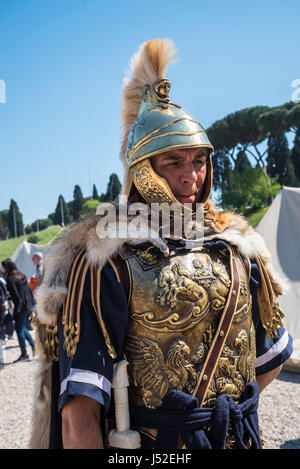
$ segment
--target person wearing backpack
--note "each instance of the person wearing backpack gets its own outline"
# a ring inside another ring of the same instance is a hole
[[[6,287],[6,283],[0,274],[0,366],[4,364],[5,364],[5,352],[6,336],[5,331],[3,327],[4,319],[6,314],[7,306],[8,292]]]
[[[15,361],[21,361],[29,358],[26,347],[26,341],[28,342],[31,348],[34,357],[35,351],[35,343],[26,326],[29,318],[32,313],[34,304],[34,299],[26,278],[25,274],[19,271],[15,263],[10,259],[6,259],[2,261],[2,268],[3,269],[8,291],[9,292],[14,305],[14,313],[15,327],[21,352],[20,357]]]
[[[7,289],[6,282],[2,275],[0,273],[0,327],[1,329],[2,325],[7,309],[7,302],[9,294],[8,293]]]

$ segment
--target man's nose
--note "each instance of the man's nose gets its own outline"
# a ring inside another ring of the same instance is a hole
[[[182,169],[181,180],[182,183],[186,183],[193,184],[197,181],[197,173],[194,166],[192,162],[187,162]]]

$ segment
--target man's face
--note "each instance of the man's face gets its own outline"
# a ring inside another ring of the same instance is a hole
[[[38,265],[39,261],[39,257],[37,256],[33,256],[32,259],[33,264],[36,266]]]
[[[167,181],[174,195],[180,203],[195,203],[202,189],[207,172],[207,168],[206,164],[207,160],[207,149],[196,148],[194,149],[181,149],[168,151],[151,157],[151,164],[156,173]]]

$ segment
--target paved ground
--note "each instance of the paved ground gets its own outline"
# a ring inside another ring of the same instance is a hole
[[[6,346],[6,365],[0,368],[0,385],[1,407],[0,430],[0,449],[14,449],[27,448],[30,434],[30,424],[34,385],[34,377],[37,370],[37,358],[31,358],[31,353],[29,345],[28,350],[31,359],[21,362],[13,363],[21,353],[15,336],[12,340],[8,340]],[[300,374],[282,371],[278,377],[264,390],[261,396],[259,411],[260,425],[266,438],[266,449],[300,449]]]

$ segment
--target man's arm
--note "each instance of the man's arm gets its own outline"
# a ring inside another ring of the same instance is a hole
[[[62,425],[63,445],[64,449],[103,449],[103,441],[100,426],[100,404],[96,401],[85,396],[75,396],[73,400],[65,405],[62,410]]]
[[[262,392],[276,377],[280,372],[282,368],[282,365],[281,365],[276,368],[264,374],[256,376],[256,379],[259,386],[260,392]]]

